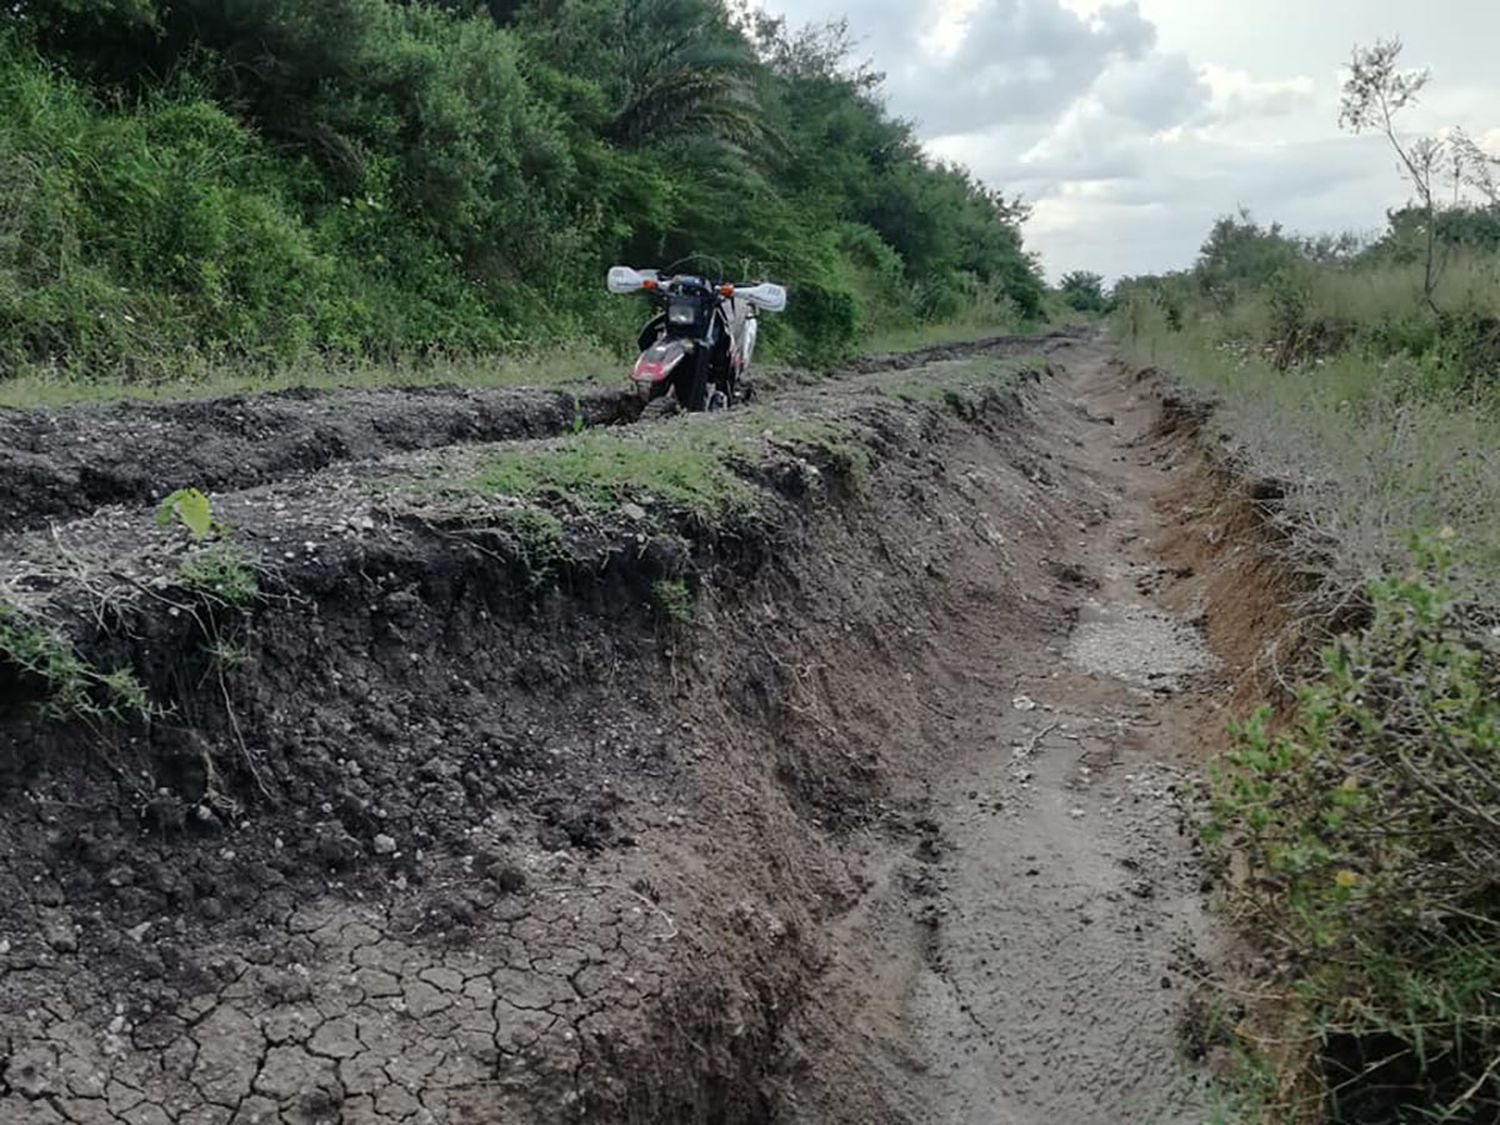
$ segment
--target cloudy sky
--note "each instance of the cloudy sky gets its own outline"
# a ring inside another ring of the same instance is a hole
[[[1406,121],[1413,132],[1459,125],[1500,154],[1500,0],[1029,0],[762,0],[796,24],[846,16],[860,53],[885,73],[890,109],[913,122],[932,153],[964,162],[986,182],[1034,202],[1027,243],[1041,252],[1050,277],[1081,267],[1114,276],[1188,266],[1214,217],[1241,206],[1298,231],[1373,230],[1406,195],[1383,140],[1342,135],[1336,125],[1341,67],[1354,44],[1397,35],[1405,42],[1404,64],[1432,70],[1432,83]]]

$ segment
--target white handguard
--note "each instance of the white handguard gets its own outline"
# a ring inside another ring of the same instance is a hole
[[[607,284],[609,292],[615,294],[628,294],[642,291],[647,280],[658,281],[660,276],[654,271],[641,271],[625,266],[615,266],[608,269]]]
[[[736,288],[734,296],[745,300],[758,309],[774,313],[784,311],[787,301],[787,291],[783,286],[772,283],[763,283],[752,287]]]

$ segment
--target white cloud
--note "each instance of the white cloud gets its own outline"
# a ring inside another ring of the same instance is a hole
[[[1218,120],[1233,121],[1249,117],[1284,116],[1313,105],[1316,100],[1316,84],[1311,77],[1301,76],[1280,80],[1257,80],[1245,71],[1209,64],[1201,68],[1202,79],[1212,92],[1213,109]]]
[[[1154,53],[1137,60],[1117,64],[1106,69],[1094,84],[1088,96],[1106,112],[1154,132],[1191,120],[1208,104],[1212,90],[1185,55]]]

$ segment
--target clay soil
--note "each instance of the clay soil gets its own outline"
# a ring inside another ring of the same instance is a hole
[[[637,493],[612,508],[557,503],[545,558],[493,506],[403,484],[466,479],[497,449],[544,449],[578,417],[571,396],[528,392],[359,392],[1,415],[0,583],[100,667],[129,667],[160,708],[152,721],[40,715],[46,684],[14,666],[0,675],[0,1122],[219,1125],[230,1122],[1149,1123],[1205,1121],[1213,1100],[1181,1030],[1197,968],[1217,947],[1186,810],[1206,750],[1281,620],[1253,605],[1275,597],[1252,539],[1224,535],[1213,481],[1181,424],[1164,426],[1159,389],[1126,375],[1097,337],[1063,336],[881,358],[817,383],[767,378],[751,412],[632,423],[649,442],[718,427],[752,428],[755,454],[732,462],[755,505],[707,517]],[[233,606],[182,587],[182,529],[157,526],[154,498],[188,484],[214,490],[214,513],[257,572],[258,594]],[[584,403],[584,425],[633,422],[618,396]],[[662,599],[663,588],[690,593],[690,612]]]

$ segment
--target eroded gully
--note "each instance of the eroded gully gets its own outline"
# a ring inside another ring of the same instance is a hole
[[[896,932],[897,914],[916,920],[914,944],[873,938],[873,952],[845,969],[874,983],[853,1029],[883,1058],[885,1084],[906,1119],[940,1125],[1066,1125],[1203,1122],[1210,1111],[1202,1078],[1184,1057],[1180,1031],[1194,966],[1214,943],[1184,805],[1197,768],[1182,749],[1194,727],[1220,722],[1221,677],[1196,625],[1197,606],[1181,613],[1186,573],[1163,564],[1157,545],[1174,520],[1171,492],[1196,465],[1192,448],[1160,437],[1155,397],[1121,370],[1102,341],[1084,341],[1058,354],[1059,377],[1039,404],[1039,425],[1054,455],[1049,465],[1062,525],[1045,565],[1061,582],[1064,624],[1051,636],[1025,636],[1000,615],[972,614],[948,643],[972,666],[934,689],[932,737],[950,750],[926,795],[930,834],[917,849],[873,876],[878,888],[845,925],[865,935]]]

